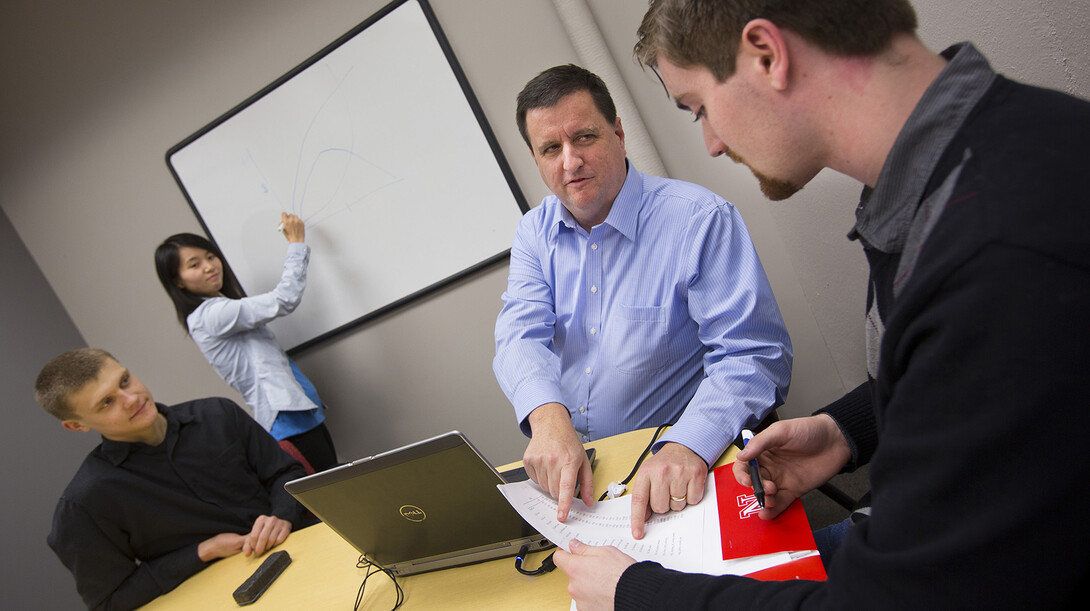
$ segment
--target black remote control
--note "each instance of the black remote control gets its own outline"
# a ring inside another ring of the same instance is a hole
[[[292,561],[287,551],[281,550],[271,554],[262,564],[233,594],[234,599],[239,606],[247,605],[256,601]]]

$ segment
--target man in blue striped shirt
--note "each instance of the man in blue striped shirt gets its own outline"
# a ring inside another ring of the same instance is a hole
[[[553,193],[521,220],[512,246],[508,286],[497,322],[494,369],[501,387],[514,406],[521,430],[531,438],[523,459],[529,476],[558,501],[558,520],[565,520],[578,483],[584,503],[592,504],[592,471],[581,444],[596,439],[669,422],[675,425],[661,438],[633,481],[632,535],[641,538],[646,517],[700,502],[708,469],[744,426],[754,426],[784,400],[790,380],[792,348],[775,299],[741,217],[733,205],[700,186],[641,174],[626,159],[623,128],[604,82],[579,66],[552,67],[531,80],[518,96],[518,125],[544,180]]]

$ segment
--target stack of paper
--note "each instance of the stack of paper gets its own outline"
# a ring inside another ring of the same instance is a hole
[[[798,578],[825,579],[801,502],[797,502],[773,521],[762,520],[755,514],[759,508],[751,490],[737,484],[727,465],[714,470],[706,479],[704,500],[681,511],[655,515],[648,521],[643,540],[635,540],[631,535],[630,518],[631,496],[599,502],[588,508],[579,498],[574,500],[566,522],[557,522],[557,503],[531,481],[499,485],[500,491],[527,522],[557,546],[567,550],[571,539],[576,538],[589,545],[601,546],[612,545],[638,561],[651,560],[675,570],[720,575],[748,575],[806,558],[814,559],[794,565],[786,573],[779,571],[766,576],[771,579]]]

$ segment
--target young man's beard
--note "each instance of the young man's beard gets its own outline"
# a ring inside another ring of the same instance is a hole
[[[727,151],[726,155],[735,162],[744,165],[750,169],[754,176],[758,179],[760,188],[763,194],[769,199],[773,201],[780,201],[789,198],[803,187],[786,180],[771,177],[757,170],[748,164],[743,158],[732,151]]]

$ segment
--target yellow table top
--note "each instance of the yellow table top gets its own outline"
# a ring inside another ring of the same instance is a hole
[[[405,597],[404,609],[547,609],[568,610],[571,604],[565,576],[559,571],[533,577],[521,575],[514,570],[512,557],[400,578]],[[288,550],[293,562],[258,600],[247,607],[258,611],[265,609],[352,609],[365,570],[356,568],[358,552],[324,524],[320,523],[291,534],[278,549]],[[265,557],[247,559],[240,554],[216,563],[190,578],[177,588],[146,605],[144,609],[157,611],[174,609],[207,611],[237,609],[232,594],[261,564]],[[585,444],[597,449],[594,477],[596,498],[603,494],[608,483],[627,476],[636,458],[650,440],[654,429],[644,429]],[[394,586],[386,575],[376,574],[369,579],[361,606],[365,610],[389,610],[395,602]],[[526,566],[537,567],[548,552],[538,552],[527,559]],[[716,465],[732,461],[737,450],[731,446]],[[514,463],[501,467],[500,471],[522,466]]]

